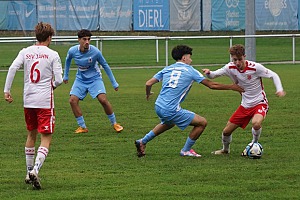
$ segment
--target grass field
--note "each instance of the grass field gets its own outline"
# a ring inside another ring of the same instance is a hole
[[[87,125],[90,131],[88,134],[75,135],[73,131],[78,128],[68,103],[68,93],[72,84],[63,85],[55,91],[56,115],[56,128],[49,154],[40,172],[43,190],[35,191],[24,183],[25,167],[24,145],[26,138],[26,132],[23,114],[22,93],[23,73],[18,71],[11,91],[15,101],[11,104],[7,104],[4,100],[0,101],[1,114],[0,165],[0,199],[146,199],[288,199],[300,199],[299,156],[300,149],[299,145],[300,135],[299,113],[300,108],[299,104],[300,96],[298,87],[300,83],[299,77],[300,69],[298,65],[266,65],[280,75],[287,94],[285,98],[278,98],[274,95],[275,89],[271,80],[267,79],[264,82],[270,105],[270,110],[266,120],[263,125],[263,131],[260,141],[264,148],[264,156],[258,160],[247,159],[239,155],[252,138],[249,125],[245,130],[239,129],[234,133],[230,156],[213,156],[210,152],[221,147],[221,130],[232,113],[240,103],[240,95],[231,91],[212,91],[201,85],[195,84],[182,106],[204,116],[208,121],[208,127],[193,148],[204,156],[199,159],[179,157],[179,152],[182,147],[191,128],[182,131],[176,127],[158,137],[147,145],[146,156],[142,158],[137,158],[134,144],[134,140],[142,137],[159,122],[154,110],[154,101],[160,89],[159,83],[153,87],[154,94],[150,101],[146,101],[144,87],[146,80],[160,69],[115,69],[114,73],[120,85],[120,91],[114,92],[106,76],[104,76],[109,99],[113,106],[118,120],[125,128],[121,134],[116,134],[113,130],[99,103],[88,96],[81,104]],[[6,72],[0,72],[0,88],[3,88]],[[218,82],[229,83],[228,79],[219,77]],[[70,77],[74,78],[76,71],[71,71]]]

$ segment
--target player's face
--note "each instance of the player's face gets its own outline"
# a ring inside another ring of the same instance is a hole
[[[238,68],[242,70],[243,68],[244,70],[245,64],[245,56],[241,56],[239,57],[235,55],[232,55],[231,57],[232,61]]]
[[[182,60],[183,62],[189,65],[192,63],[191,55],[189,54],[185,54],[184,56],[183,54]]]
[[[80,49],[85,51],[89,49],[90,39],[92,38],[88,37],[83,37],[79,39]]]

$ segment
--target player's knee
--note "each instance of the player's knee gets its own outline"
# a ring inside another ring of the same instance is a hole
[[[252,122],[252,125],[253,129],[258,130],[261,128],[261,123],[259,122]]]

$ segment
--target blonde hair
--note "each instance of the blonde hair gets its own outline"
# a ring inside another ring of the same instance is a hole
[[[49,36],[53,36],[54,34],[54,30],[50,24],[48,23],[39,22],[35,27],[35,31],[36,39],[40,42],[45,42]]]

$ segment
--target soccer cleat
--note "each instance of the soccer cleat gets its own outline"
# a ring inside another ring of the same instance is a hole
[[[182,149],[180,153],[181,156],[196,157],[201,157],[201,155],[196,153],[193,149],[189,149],[191,150],[184,152]]]
[[[123,128],[120,124],[117,123],[113,125],[114,130],[119,133],[120,132],[124,129]]]
[[[247,156],[247,149],[245,148],[241,154],[241,156]]]
[[[88,131],[88,129],[86,128],[78,127],[75,131],[75,133],[87,133]]]
[[[27,173],[25,179],[25,183],[27,184],[31,184],[32,182],[29,176],[29,173]]]
[[[40,179],[37,174],[35,170],[34,169],[29,173],[29,177],[31,181],[33,188],[38,189],[38,190],[42,188],[41,187]]]
[[[212,154],[217,155],[223,155],[231,153],[228,151],[226,151],[222,149],[221,149],[219,150],[218,150],[211,152]]]
[[[135,141],[135,145],[137,149],[137,155],[138,157],[142,157],[145,156],[145,151],[146,145],[142,143],[142,142],[141,138],[140,140],[137,140]]]

